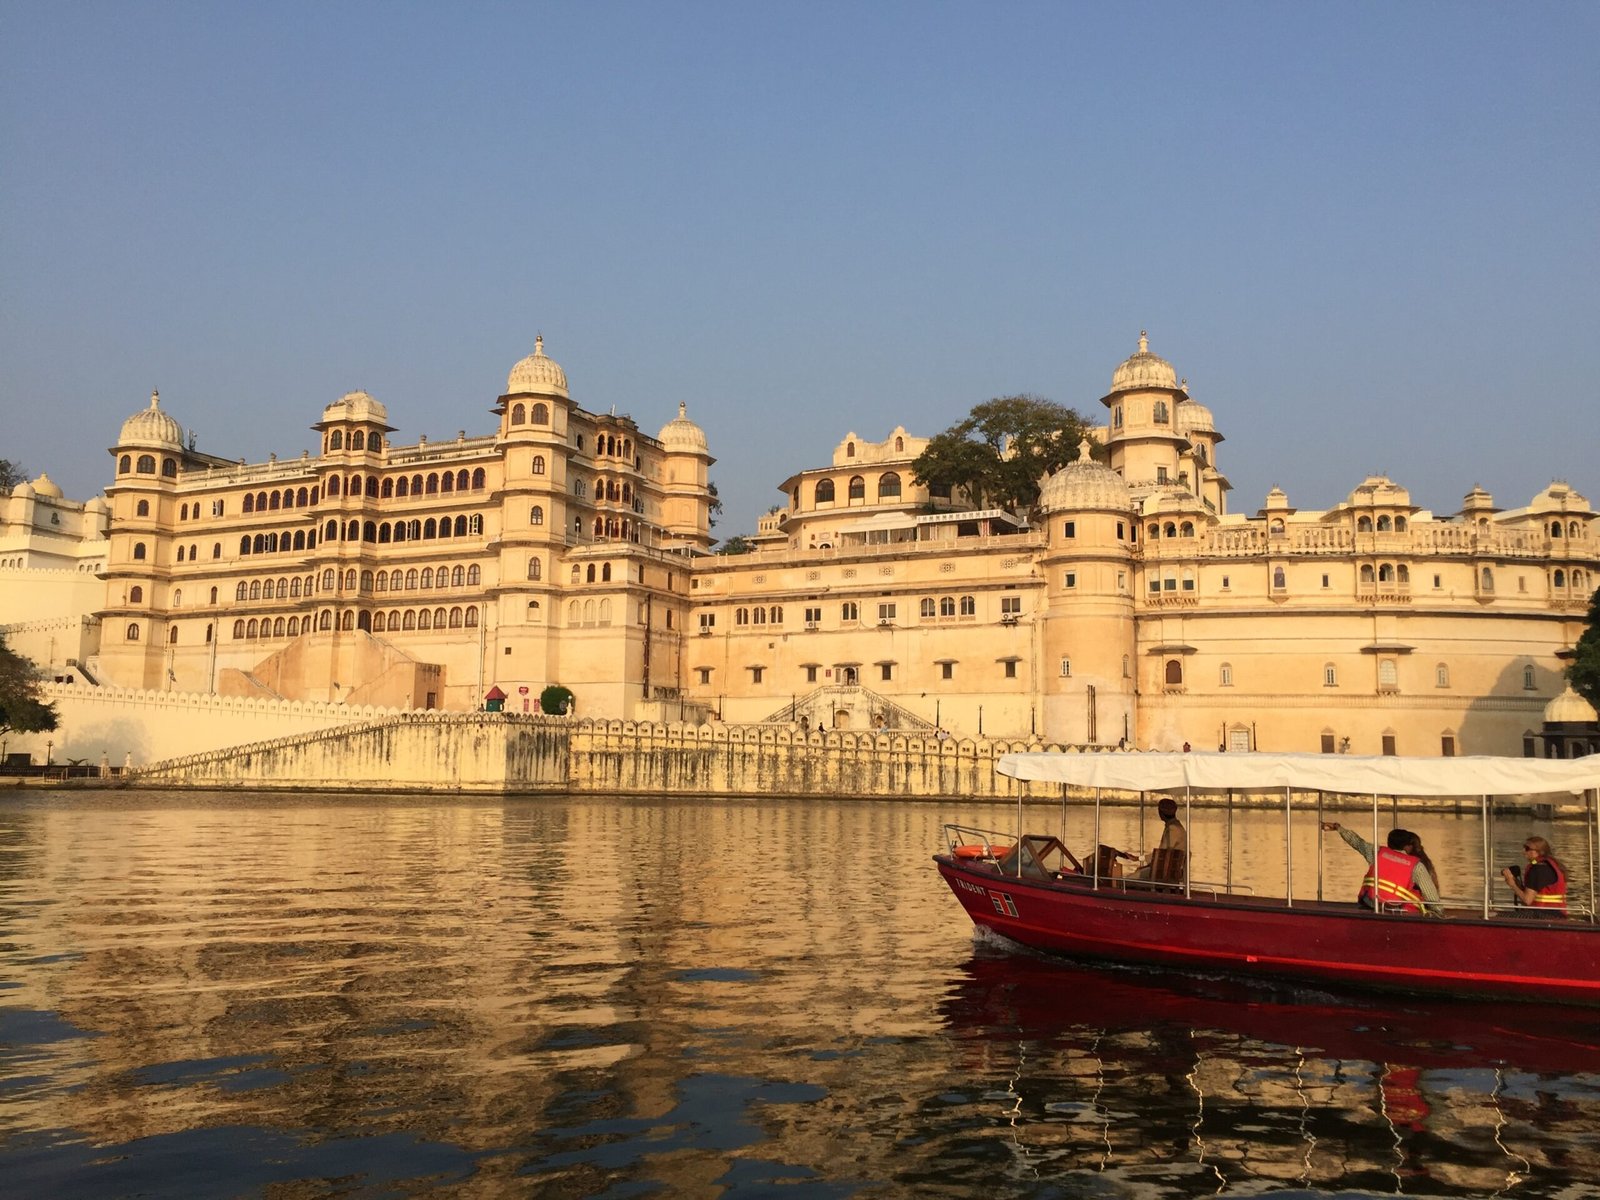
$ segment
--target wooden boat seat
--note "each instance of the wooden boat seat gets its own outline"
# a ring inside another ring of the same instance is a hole
[[[1186,852],[1178,849],[1157,849],[1152,852],[1149,867],[1144,876],[1145,880],[1152,883],[1183,886],[1186,866]]]

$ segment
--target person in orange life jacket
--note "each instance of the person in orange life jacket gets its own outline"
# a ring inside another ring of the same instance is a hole
[[[1338,832],[1348,845],[1362,854],[1371,868],[1358,896],[1358,904],[1375,909],[1374,889],[1385,909],[1413,913],[1440,913],[1441,905],[1437,874],[1417,835],[1407,830],[1396,828],[1389,833],[1384,848],[1377,850],[1356,832],[1335,822],[1323,822],[1322,830]]]
[[[1567,874],[1563,865],[1554,857],[1548,841],[1541,837],[1531,836],[1525,840],[1523,850],[1530,860],[1525,870],[1514,867],[1503,868],[1502,877],[1515,894],[1519,904],[1527,906],[1527,911],[1521,915],[1549,917],[1560,917],[1566,915]]]

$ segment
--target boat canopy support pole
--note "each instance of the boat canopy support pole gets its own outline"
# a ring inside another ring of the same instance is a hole
[[[1094,792],[1095,804],[1094,835],[1094,849],[1093,858],[1095,863],[1093,886],[1098,891],[1100,880],[1100,861],[1102,857],[1100,853],[1101,837],[1101,789],[1097,787]]]
[[[1490,795],[1484,794],[1481,799],[1482,858],[1483,868],[1482,915],[1485,920],[1490,918],[1492,910],[1492,887],[1491,878],[1492,846],[1490,822],[1491,818]]]
[[[1324,793],[1319,790],[1317,794],[1317,818],[1318,824],[1317,851],[1317,884],[1316,897],[1319,902],[1324,901],[1324,865],[1325,853],[1324,840],[1319,833],[1324,819]]]
[[[1292,805],[1292,795],[1291,786],[1285,785],[1284,827],[1286,882],[1286,907],[1293,907],[1292,821],[1291,817]]]
[[[1227,854],[1225,883],[1228,894],[1232,894],[1233,874],[1234,840],[1234,789],[1228,788],[1226,794],[1226,850]]]
[[[1591,923],[1595,923],[1600,917],[1596,912],[1600,907],[1596,875],[1596,840],[1600,833],[1600,789],[1587,789],[1585,793],[1585,801],[1586,813],[1589,818],[1586,822],[1586,837],[1588,854],[1589,904],[1589,918]]]
[[[1184,818],[1186,834],[1183,855],[1183,873],[1184,891],[1186,899],[1191,897],[1191,872],[1189,867],[1190,855],[1187,842],[1189,830],[1193,829],[1192,814],[1192,794],[1191,789],[1186,783],[1185,790],[1185,809]]]

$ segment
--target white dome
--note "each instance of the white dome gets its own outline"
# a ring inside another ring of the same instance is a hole
[[[322,422],[349,421],[366,421],[387,425],[387,408],[365,391],[358,390],[347,393],[324,409]]]
[[[1553,699],[1545,708],[1543,718],[1544,724],[1574,724],[1593,723],[1600,719],[1594,707],[1574,690],[1569,682],[1562,694]]]
[[[1042,481],[1038,506],[1046,513],[1090,509],[1097,510],[1128,511],[1133,507],[1130,494],[1124,479],[1109,467],[1091,458],[1091,444],[1087,438],[1080,441],[1078,458]]]
[[[42,473],[33,483],[33,488],[36,495],[51,498],[62,498],[64,494],[59,486],[49,479],[48,474]]]
[[[708,454],[708,443],[704,430],[686,417],[686,404],[680,402],[679,415],[664,426],[658,435],[658,439],[667,451],[677,453]]]
[[[1175,423],[1177,431],[1184,434],[1191,432],[1215,432],[1214,418],[1210,408],[1189,399],[1176,406]]]
[[[507,395],[526,394],[548,395],[569,398],[567,379],[563,370],[555,361],[544,355],[542,335],[537,335],[534,353],[519,361],[512,369],[508,378]]]
[[[159,408],[159,393],[153,390],[149,407],[135,414],[123,424],[119,438],[118,445],[138,445],[182,449],[183,429],[171,416]]]
[[[1148,350],[1148,337],[1146,332],[1141,331],[1138,351],[1123,362],[1114,372],[1111,388],[1112,393],[1144,389],[1178,390],[1177,376],[1171,364]]]

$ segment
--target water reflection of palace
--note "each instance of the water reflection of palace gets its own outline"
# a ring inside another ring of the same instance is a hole
[[[1592,1031],[1568,1012],[1512,1023],[1468,1010],[1446,1026],[1429,1010],[1380,1010],[1313,995],[1269,998],[1207,985],[1176,992],[1147,978],[971,950],[970,931],[928,862],[944,816],[1001,821],[1000,810],[953,815],[911,804],[547,802],[442,805],[331,797],[258,805],[245,796],[168,800],[125,794],[115,799],[17,800],[0,809],[8,931],[0,968],[17,986],[0,994],[8,1079],[7,1133],[93,1148],[98,1162],[146,1163],[156,1141],[176,1154],[223,1129],[237,1179],[323,1177],[295,1155],[331,1143],[403,1138],[388,1167],[402,1180],[429,1177],[448,1148],[479,1190],[583,1196],[632,1185],[701,1195],[750,1176],[1018,1195],[1094,1173],[1162,1195],[1209,1195],[1224,1184],[1483,1194],[1501,1189],[1512,1171],[1528,1179],[1513,1195],[1555,1195],[1554,1180],[1600,1174],[1600,1056]],[[1136,812],[1107,817],[1118,839],[1136,833]],[[257,1152],[266,1130],[290,1148]]]

